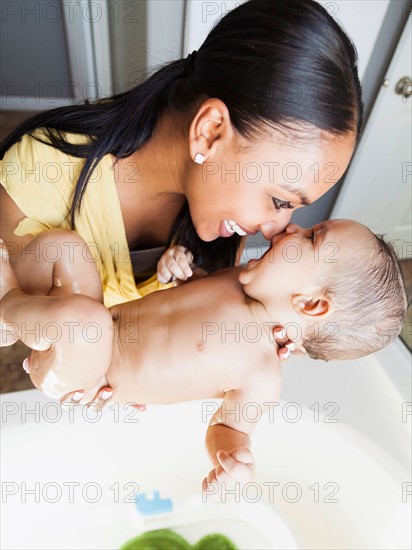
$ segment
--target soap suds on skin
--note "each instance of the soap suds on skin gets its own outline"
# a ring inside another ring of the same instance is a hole
[[[44,379],[39,389],[49,397],[57,399],[61,398],[62,394],[67,393],[68,384],[59,379],[58,375],[52,370],[49,370]]]

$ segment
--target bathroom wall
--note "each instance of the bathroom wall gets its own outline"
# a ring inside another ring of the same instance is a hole
[[[43,102],[43,108],[53,108],[56,104],[69,103],[73,95],[64,25],[62,0],[1,0],[0,33],[1,109],[37,109],[39,103]]]
[[[107,0],[109,13],[109,25],[111,52],[112,78],[115,93],[126,90],[143,76],[146,67],[147,14],[147,2],[141,0],[137,0],[127,3],[127,7],[120,4],[118,0]]]
[[[85,61],[86,56],[95,54],[95,62],[102,64],[110,63],[114,93],[125,90],[144,78],[147,70],[153,69],[157,65],[181,56],[182,49],[185,0],[1,0],[0,32],[1,108],[10,110],[19,109],[32,110],[47,109],[85,99],[82,94],[76,98],[74,94],[72,82],[91,83],[93,72]],[[98,33],[99,15],[105,6],[98,2],[107,2],[107,13],[110,39],[111,59],[107,60],[100,51],[90,52],[87,33],[91,30]],[[74,56],[71,67],[69,49],[71,42]],[[79,46],[79,33],[86,33]],[[79,25],[79,17],[84,26],[83,31]]]
[[[148,2],[147,57],[147,65],[150,70],[160,63],[173,60],[182,57],[183,45],[183,36],[186,0],[151,0]]]

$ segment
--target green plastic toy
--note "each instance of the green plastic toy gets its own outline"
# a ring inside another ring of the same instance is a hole
[[[225,536],[220,534],[210,534],[205,536],[201,539],[193,546],[188,543],[185,539],[173,531],[165,529],[160,530],[149,531],[128,541],[122,546],[120,550],[238,550],[237,546]]]

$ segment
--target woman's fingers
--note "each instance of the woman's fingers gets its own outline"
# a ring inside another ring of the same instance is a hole
[[[98,408],[103,408],[113,395],[113,390],[109,386],[105,386],[99,390],[99,391],[93,398],[90,402],[90,395],[91,394],[87,395],[87,399],[85,399],[87,393],[83,390],[78,390],[69,393],[64,396],[60,399],[60,405],[68,404],[68,403],[77,405],[80,404],[86,404],[89,406],[95,405]]]
[[[281,326],[277,326],[273,327],[273,335],[277,344],[283,346],[288,340],[286,330]]]
[[[92,392],[86,392],[83,390],[78,390],[74,392],[71,392],[63,397],[60,401],[61,405],[67,404],[69,403],[74,405],[83,404],[87,405],[89,407],[93,406],[101,410],[111,399],[113,395],[113,390],[109,385],[105,385],[91,398]],[[146,411],[147,407],[143,404],[131,404],[129,405],[140,412]]]
[[[290,350],[286,346],[288,341],[287,334],[285,330],[282,326],[275,326],[273,329],[273,336],[277,345],[278,349],[277,351],[279,359],[282,361],[286,361],[290,355]]]
[[[147,406],[143,404],[131,404],[130,406],[139,411],[139,412],[143,412],[147,410]]]
[[[289,339],[286,330],[281,326],[275,326],[273,329],[273,333],[274,339],[278,347],[278,355],[280,359],[284,362],[289,358],[291,354],[296,357],[296,356],[300,356],[305,354],[306,352],[303,347],[298,344],[298,342]]]
[[[113,389],[109,386],[103,386],[98,392],[92,400],[88,404],[87,402],[87,406],[94,406],[98,409],[102,409],[109,401],[113,395]]]
[[[60,400],[61,405],[67,403],[88,405],[92,403],[101,408],[107,403],[113,394],[112,388],[108,385],[105,377],[102,377],[94,387],[86,391],[82,387],[72,392],[65,394]]]
[[[62,405],[71,403],[76,405],[80,403],[85,394],[85,390],[77,390],[64,395],[60,400],[60,404]]]

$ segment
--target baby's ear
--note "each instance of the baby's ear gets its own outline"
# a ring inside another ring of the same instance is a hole
[[[304,316],[322,318],[328,317],[333,311],[333,304],[329,297],[324,295],[318,297],[316,296],[307,296],[299,294],[292,296],[291,301],[292,305],[297,313]]]

